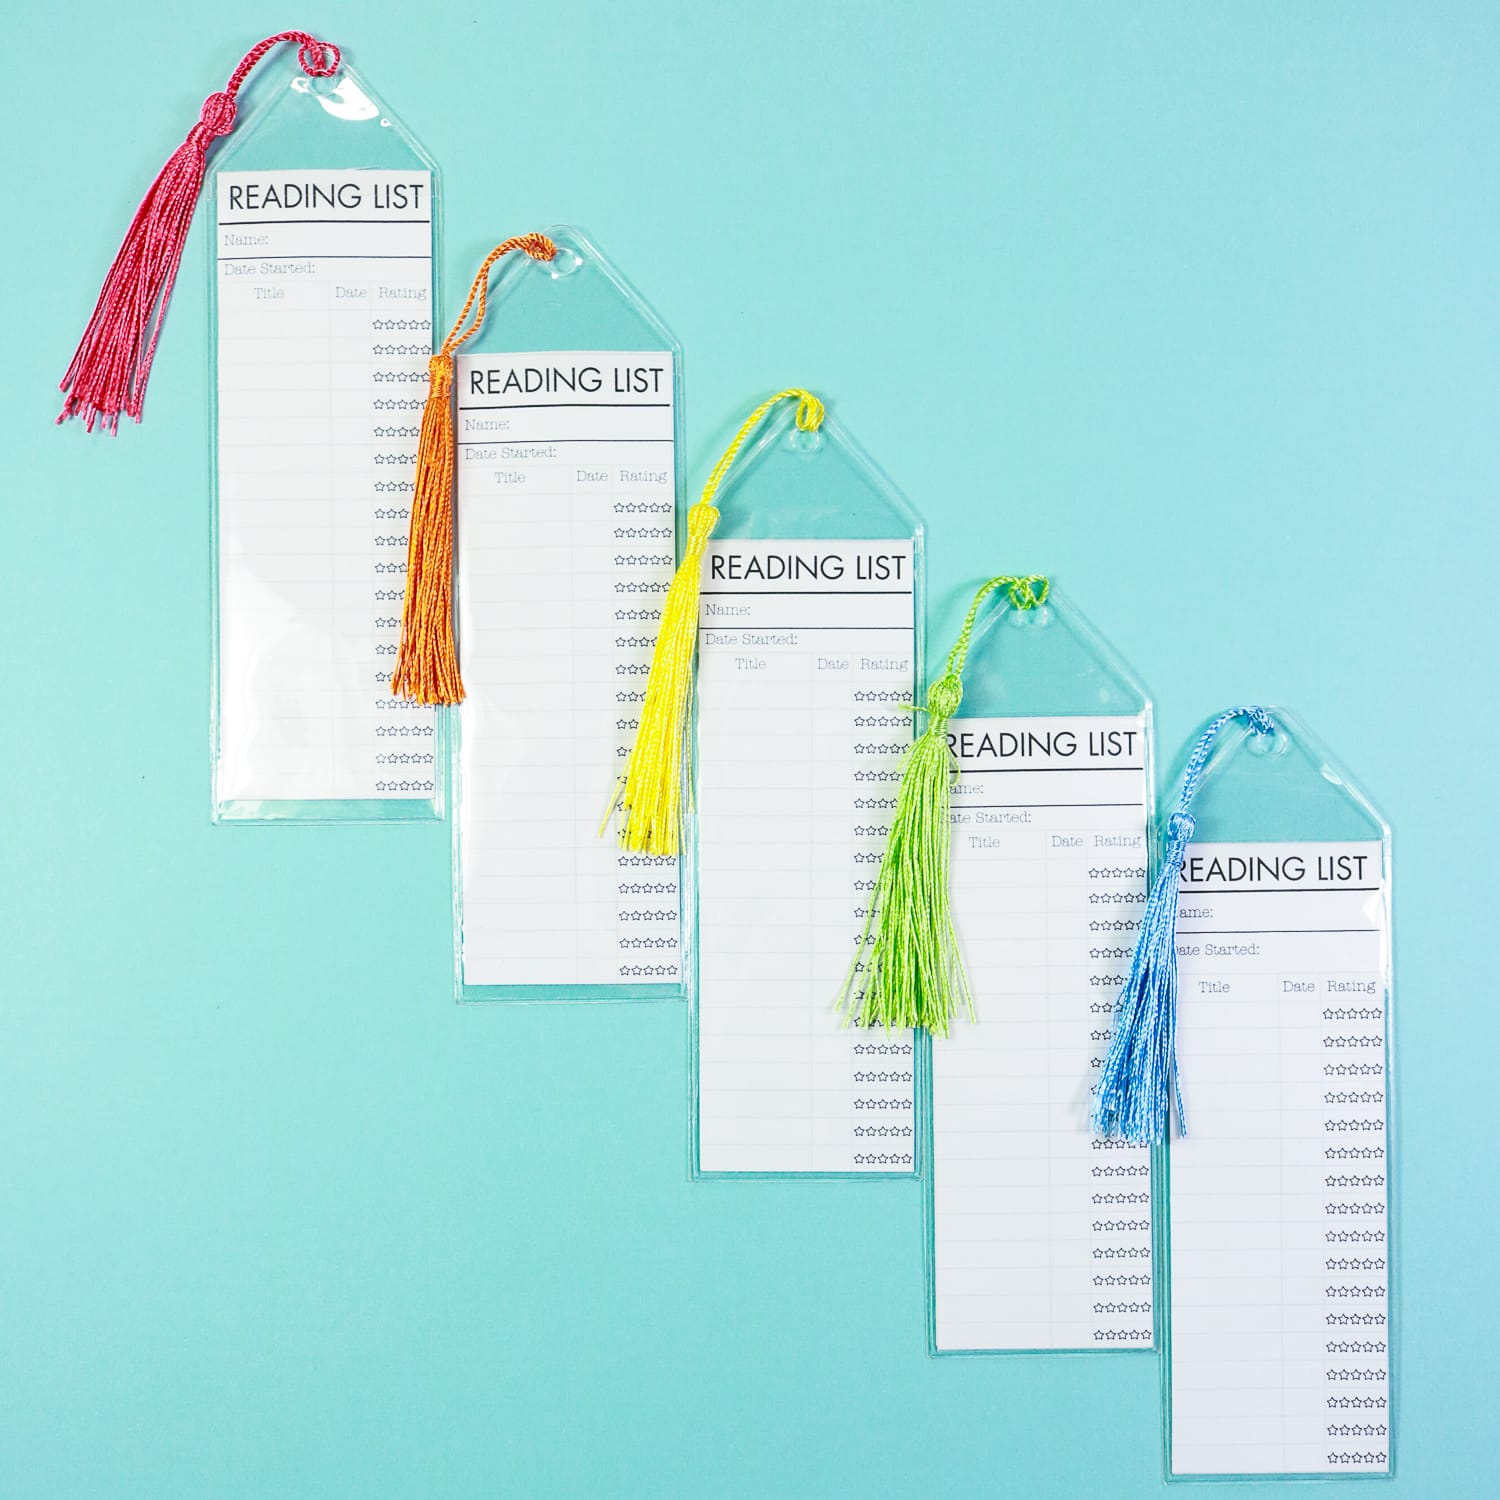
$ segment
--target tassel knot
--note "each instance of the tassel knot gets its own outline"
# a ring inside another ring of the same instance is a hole
[[[945,728],[947,720],[951,719],[961,704],[963,691],[961,679],[956,674],[948,673],[935,681],[930,688],[927,699],[927,711],[933,721],[940,721]]]
[[[189,140],[199,145],[205,152],[210,140],[230,134],[237,119],[237,104],[234,98],[226,92],[218,91],[208,96],[201,107],[199,121],[190,133]]]
[[[454,369],[454,361],[451,355],[441,353],[430,356],[428,365],[429,381],[429,400],[434,395],[441,395],[451,389]]]

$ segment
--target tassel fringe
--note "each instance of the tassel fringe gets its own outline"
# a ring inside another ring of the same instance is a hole
[[[1096,1133],[1138,1143],[1152,1143],[1166,1138],[1169,1104],[1176,1077],[1177,956],[1174,942],[1182,860],[1195,828],[1193,816],[1180,810],[1171,817],[1165,858],[1145,906],[1131,970],[1116,1004],[1115,1031],[1098,1079],[1091,1124]],[[1179,1092],[1176,1104],[1180,1123],[1184,1116]]]
[[[465,697],[457,659],[452,606],[454,434],[452,410],[453,356],[439,353],[429,360],[429,389],[422,415],[411,511],[400,645],[391,685],[393,695],[424,704],[457,704]]]

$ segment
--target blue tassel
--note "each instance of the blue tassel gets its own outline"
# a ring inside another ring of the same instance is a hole
[[[1175,1099],[1180,1132],[1187,1134],[1176,1061],[1177,980],[1176,920],[1182,863],[1196,827],[1190,808],[1219,731],[1229,723],[1243,718],[1257,734],[1274,733],[1275,723],[1265,709],[1249,706],[1225,711],[1208,724],[1187,762],[1178,808],[1169,818],[1163,860],[1145,906],[1131,970],[1117,1002],[1115,1030],[1099,1076],[1091,1123],[1096,1133],[1147,1145],[1165,1140],[1171,1099]]]

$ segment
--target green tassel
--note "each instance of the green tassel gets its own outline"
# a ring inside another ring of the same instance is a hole
[[[852,1025],[906,1029],[920,1026],[945,1037],[960,1006],[973,1019],[972,999],[952,921],[949,887],[951,789],[960,772],[948,742],[948,725],[963,700],[962,674],[979,609],[991,592],[1006,587],[1011,605],[1020,611],[1044,605],[1050,586],[1045,576],[991,578],[977,591],[943,673],[930,687],[925,710],[928,725],[907,753],[891,825],[869,912],[838,1005]]]

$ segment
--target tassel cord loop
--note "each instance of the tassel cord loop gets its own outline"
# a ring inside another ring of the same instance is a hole
[[[945,676],[959,679],[961,700],[961,677],[966,662],[979,612],[986,599],[997,590],[1003,588],[1007,591],[1009,602],[1017,611],[1025,611],[1044,606],[1050,593],[1050,579],[1037,575],[1021,576],[1001,575],[990,579],[977,591],[964,620],[957,639],[948,656]],[[950,715],[959,707],[956,701]]]
[[[821,426],[826,413],[823,402],[811,392],[800,388],[787,388],[768,398],[755,408],[745,420],[711,471],[703,490],[700,503],[710,508],[719,487],[733,465],[745,441],[770,411],[784,400],[796,398],[795,425],[800,432],[816,432]],[[719,514],[715,511],[715,523]]]
[[[558,249],[545,234],[528,233],[501,241],[482,262],[456,321],[437,352],[429,358],[429,385],[421,419],[409,525],[407,565],[400,640],[390,687],[393,696],[430,705],[462,703],[465,694],[458,662],[453,622],[453,590],[455,443],[452,392],[456,351],[482,327],[487,310],[490,271],[501,257],[519,249],[537,261],[552,261]]]
[[[284,42],[298,43],[297,60],[304,73],[311,77],[327,77],[335,75],[341,63],[341,51],[335,44],[317,38],[306,32],[289,30],[264,39],[246,53],[226,83],[224,93],[234,100],[251,71],[268,53]]]
[[[558,246],[548,237],[540,233],[530,232],[508,238],[493,248],[479,267],[460,312],[439,350],[439,356],[451,356],[482,328],[487,311],[490,272],[501,258],[515,251],[523,251],[534,260],[547,263],[555,259]]]
[[[745,443],[771,410],[785,400],[796,400],[795,424],[799,431],[816,432],[823,423],[826,408],[818,397],[803,388],[787,388],[761,402],[746,418],[708,476],[700,500],[689,509],[683,555],[665,598],[635,738],[601,825],[601,834],[618,811],[618,835],[621,848],[658,857],[675,857],[679,852],[685,786],[691,775],[689,738],[702,557],[721,515],[713,500]]]

